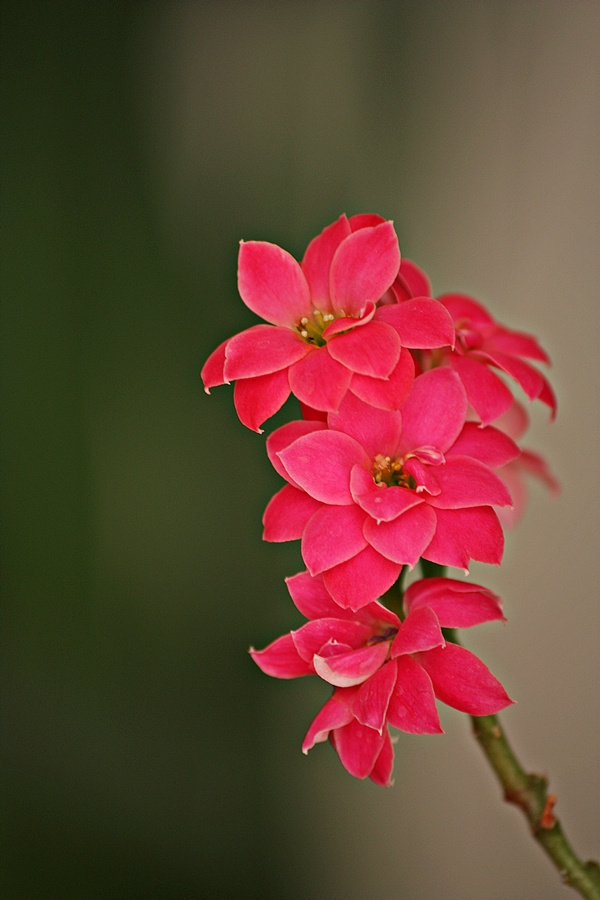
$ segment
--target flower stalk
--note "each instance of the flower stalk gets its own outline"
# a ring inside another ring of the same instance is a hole
[[[554,813],[557,796],[548,792],[548,781],[545,777],[532,773],[527,773],[515,755],[497,714],[483,716],[470,716],[473,733],[502,787],[505,801],[519,807],[528,821],[532,834],[556,867],[564,883],[572,887],[587,900],[600,900],[600,868],[595,861],[582,862],[575,853]],[[444,576],[446,568],[422,559],[420,563],[424,578]],[[443,629],[445,640],[460,644],[454,629]]]

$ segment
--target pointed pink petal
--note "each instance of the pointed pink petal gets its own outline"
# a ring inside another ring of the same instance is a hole
[[[561,493],[561,488],[560,484],[552,472],[548,463],[543,456],[531,450],[523,448],[521,455],[516,462],[520,469],[538,479],[544,483],[552,495],[557,496]]]
[[[516,441],[522,437],[529,425],[529,415],[523,404],[515,399],[512,405],[506,413],[494,422],[494,427],[500,430]]]
[[[441,367],[425,372],[416,378],[411,391],[401,410],[403,427],[400,446],[404,454],[421,446],[432,446],[443,453],[455,442],[464,425],[467,408],[467,398],[459,377],[449,367]]]
[[[550,421],[553,421],[556,415],[557,407],[557,401],[553,390],[550,384],[546,378],[542,375],[543,385],[537,399],[538,399],[549,407],[551,411]]]
[[[372,630],[368,625],[352,620],[334,617],[335,618],[323,618],[310,621],[299,629],[291,632],[293,642],[300,656],[307,661],[312,661],[314,655],[319,653],[325,645],[332,640],[337,644],[342,645],[341,654],[349,648],[359,647],[365,643],[372,634]]]
[[[409,294],[404,299],[409,299],[413,297],[433,297],[430,280],[424,271],[411,260],[403,258],[401,262],[399,273],[399,280],[402,279],[409,290]]]
[[[528,487],[524,478],[523,473],[519,466],[519,460],[515,460],[498,470],[498,474],[504,481],[511,495],[513,502],[512,508],[508,507],[500,508],[496,510],[502,527],[506,530],[514,528],[521,519],[527,504],[529,493]]]
[[[410,656],[402,656],[397,659],[398,673],[395,688],[390,698],[387,715],[389,724],[402,731],[415,734],[444,734],[438,715],[432,683],[428,673]]]
[[[376,378],[387,378],[396,366],[399,360],[401,349],[400,339],[396,331],[391,327],[382,322],[371,321],[364,326],[334,337],[327,344],[330,355],[353,372]]]
[[[325,228],[322,232],[309,243],[301,265],[310,289],[311,300],[313,307],[323,312],[332,312],[329,291],[329,279],[331,263],[335,252],[340,244],[352,231],[346,215],[342,215],[338,220]]]
[[[394,761],[394,752],[388,729],[386,728],[383,734],[384,738],[384,742],[374,767],[369,776],[370,779],[376,784],[383,787],[389,787],[393,786],[393,781],[392,776]]]
[[[320,509],[314,513],[303,532],[301,550],[304,561],[311,575],[315,575],[320,573],[350,559],[367,546],[367,542],[363,534],[363,525],[366,517],[365,512],[354,504],[347,506],[322,506],[319,503]]]
[[[351,437],[338,431],[316,431],[300,438],[278,454],[286,470],[298,485],[317,500],[333,505],[349,505],[353,503],[350,491],[350,473],[353,465],[365,463],[366,455],[360,444]]]
[[[407,348],[402,348],[398,362],[388,379],[373,378],[367,375],[353,374],[350,389],[353,393],[366,403],[372,406],[387,410],[398,410],[405,400],[413,384],[415,369],[413,358]]]
[[[387,641],[358,649],[332,656],[327,656],[316,654],[313,658],[313,662],[316,672],[322,679],[335,686],[342,687],[349,687],[360,684],[371,678],[384,663],[388,652],[388,646]]]
[[[372,301],[368,301],[360,315],[354,316],[342,315],[327,325],[323,332],[323,338],[328,341],[335,336],[347,331],[365,326],[371,322],[375,315],[376,307]]]
[[[323,573],[324,584],[335,601],[342,607],[357,610],[378,599],[396,582],[402,567],[392,562],[368,546],[353,558]]]
[[[260,652],[251,648],[249,652],[255,662],[264,673],[279,678],[293,678],[305,675],[314,674],[314,668],[310,661],[306,661],[299,655],[292,638],[291,634],[286,634],[273,642]]]
[[[517,381],[524,391],[527,396],[532,400],[537,398],[542,390],[544,383],[544,379],[541,373],[531,365],[516,357],[490,349],[485,345],[485,351],[482,350],[482,357],[489,360],[499,368]]]
[[[325,741],[333,729],[340,728],[354,720],[351,705],[345,702],[345,692],[339,689],[334,694],[319,712],[313,721],[303,741],[302,750],[306,754],[317,743]],[[348,692],[353,694],[356,692],[349,688]]]
[[[377,214],[357,214],[349,218],[349,222],[352,233],[363,228],[372,227],[385,223],[386,220]]]
[[[312,311],[308,284],[299,264],[290,254],[275,244],[259,241],[241,242],[238,261],[238,289],[245,304],[259,316],[274,325],[295,326],[303,316],[310,316]]]
[[[279,457],[279,452],[283,450],[299,438],[307,434],[327,429],[326,423],[312,420],[295,420],[277,429],[269,435],[266,441],[266,446],[268,457],[276,471],[285,479],[289,481],[290,477],[283,465]]]
[[[486,340],[485,347],[515,356],[528,358],[550,364],[550,360],[547,354],[539,344],[536,338],[532,335],[511,330],[504,327],[500,326],[498,330]]]
[[[392,657],[428,650],[445,645],[445,641],[443,637],[438,619],[434,611],[430,607],[424,606],[410,612],[405,620],[401,625],[392,645]]]
[[[385,725],[386,715],[391,694],[396,683],[397,675],[397,664],[395,660],[391,660],[383,665],[367,680],[361,686],[356,696],[354,707],[354,714],[360,723],[374,729],[381,733]],[[388,644],[386,643],[378,646],[384,646],[387,652]]]
[[[436,697],[448,705],[468,714],[478,716],[491,715],[513,703],[501,684],[474,654],[462,647],[449,643],[443,648],[437,648],[418,655],[419,662],[428,673],[432,681]]]
[[[460,455],[473,457],[491,468],[498,468],[517,458],[520,454],[520,449],[509,436],[498,428],[493,426],[479,427],[475,422],[467,422],[457,440],[447,452],[447,455]]]
[[[373,228],[363,228],[353,233],[340,244],[333,258],[330,273],[330,293],[334,310],[343,310],[348,315],[361,315],[367,301],[377,302],[394,281],[400,266],[400,254],[397,237],[391,222],[385,222]]]
[[[403,467],[404,472],[408,475],[412,475],[416,483],[416,491],[417,495],[424,495],[425,493],[431,496],[436,496],[440,494],[441,489],[439,485],[437,476],[442,467],[438,466],[424,465],[416,455],[406,460]]]
[[[349,724],[341,728],[335,729],[334,736],[334,744],[342,763],[349,773],[358,778],[362,779],[368,777],[373,769],[384,743],[384,737],[378,731],[363,725],[354,718]]]
[[[371,546],[388,559],[396,563],[405,564],[414,567],[430,543],[435,533],[436,527],[436,514],[429,505],[423,503],[410,509],[392,521],[378,524],[372,519],[367,519],[363,529],[366,538]]]
[[[356,466],[352,469],[350,484],[352,495],[356,503],[379,523],[392,521],[407,510],[421,503],[424,499],[413,491],[396,486],[388,487],[383,482],[379,484],[375,483],[371,473],[362,466]]]
[[[327,346],[315,349],[289,368],[289,382],[294,395],[302,402],[313,408],[329,412],[337,410],[351,382],[352,374],[349,369],[336,361],[330,356]]]
[[[354,612],[340,608],[333,599],[325,587],[321,575],[311,576],[309,572],[305,571],[285,579],[291,597],[298,610],[307,618],[311,620],[321,618],[354,618]]]
[[[468,399],[480,418],[483,425],[487,425],[501,416],[510,408],[513,402],[513,395],[503,381],[481,362],[470,357],[450,353],[449,360],[450,364],[460,377],[466,391]]]
[[[210,393],[210,388],[227,383],[224,375],[225,355],[225,351],[230,339],[228,339],[219,345],[215,351],[210,355],[201,370],[201,376],[204,386],[205,393]]]
[[[457,509],[487,505],[512,506],[512,500],[504,482],[489,467],[470,457],[449,455],[446,460],[446,464],[435,469],[436,478],[441,488],[441,493],[428,499],[432,506],[441,509]]]
[[[409,613],[422,607],[429,607],[435,612],[442,627],[453,628],[464,628],[495,620],[504,620],[501,599],[486,588],[476,584],[440,577],[423,579],[412,584],[405,592],[403,601],[404,607]]]
[[[443,565],[453,566],[467,570],[470,559],[493,564],[500,564],[504,546],[504,537],[497,515],[491,507],[484,506],[467,509],[447,510],[436,509],[437,524],[435,534],[430,544],[421,554],[424,558]]]
[[[402,425],[402,418],[400,412],[374,408],[349,392],[340,405],[339,412],[328,414],[328,424],[330,429],[347,434],[356,440],[365,450],[365,462],[370,466],[370,460],[378,454],[392,455],[397,445]]]
[[[494,320],[482,304],[467,295],[455,293],[448,293],[440,296],[438,299],[449,311],[455,323],[460,323],[461,320],[465,320],[468,325],[473,328],[489,330],[497,325]]]
[[[379,308],[376,314],[376,319],[392,326],[398,331],[403,346],[416,349],[431,349],[446,346],[454,347],[455,339],[455,331],[454,324],[450,315],[444,306],[435,299],[428,297],[417,297],[394,305],[389,305]]]
[[[487,425],[506,413],[515,400],[510,390],[504,382],[489,366],[490,360],[482,355],[468,355],[450,354],[448,360],[453,369],[458,373],[465,388],[470,403],[480,418],[483,425]]]
[[[311,349],[310,345],[302,341],[297,333],[288,328],[259,324],[236,335],[227,342],[224,374],[228,381],[244,378],[254,377],[278,371],[287,367],[305,356]]]
[[[289,397],[290,391],[288,380],[288,371],[285,369],[274,373],[236,381],[234,389],[234,404],[241,422],[252,430],[262,434],[261,424],[277,412]]]
[[[281,542],[300,539],[308,522],[316,511],[322,508],[322,504],[304,492],[290,485],[286,485],[272,497],[267,506],[262,519],[264,527],[263,540],[271,542]]]

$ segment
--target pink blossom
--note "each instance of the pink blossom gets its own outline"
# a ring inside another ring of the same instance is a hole
[[[280,408],[291,393],[313,409],[336,412],[347,391],[378,407],[396,410],[404,400],[414,379],[414,363],[407,348],[437,348],[454,343],[454,329],[450,315],[441,304],[427,297],[408,300],[391,325],[382,319],[376,304],[390,292],[400,269],[400,251],[392,223],[373,216],[355,216],[349,220],[344,214],[310,243],[301,264],[279,246],[258,240],[240,243],[237,286],[247,307],[271,324],[258,324],[225,341],[211,355],[201,371],[205,389],[235,380],[234,400],[240,420],[254,431]]]
[[[447,366],[420,374],[400,411],[377,410],[348,393],[337,413],[328,413],[327,422],[312,420],[293,422],[275,431],[267,440],[267,451],[274,466],[289,484],[271,499],[263,517],[265,540],[276,541],[300,539],[303,558],[311,575],[323,573],[325,585],[338,604],[356,610],[379,597],[396,581],[403,565],[414,566],[420,557],[466,569],[470,559],[499,564],[503,548],[502,528],[492,507],[512,504],[505,483],[491,470],[517,457],[520,450],[508,436],[494,428],[480,428],[464,421],[468,402],[459,376]]]
[[[311,724],[302,746],[304,752],[329,737],[346,769],[358,778],[370,777],[375,783],[390,786],[394,756],[387,725],[412,734],[442,734],[435,698],[472,715],[490,715],[512,703],[502,686],[477,657],[462,647],[446,643],[440,627],[466,627],[503,618],[501,601],[482,586],[441,578],[416,582],[404,593],[404,621],[376,601],[355,612],[339,608],[327,590],[323,578],[303,572],[286,581],[297,609],[309,620],[304,626],[274,641],[262,651],[249,651],[263,672],[284,679],[315,673],[334,687],[334,693]]]

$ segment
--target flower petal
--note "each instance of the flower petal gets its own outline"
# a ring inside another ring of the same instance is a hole
[[[330,267],[334,255],[339,245],[351,232],[350,224],[346,216],[342,215],[337,221],[328,226],[308,244],[301,266],[308,283],[310,291],[312,306],[322,312],[332,312],[329,290]]]
[[[340,728],[350,723],[353,719],[352,707],[348,700],[356,693],[355,689],[347,689],[347,691],[337,690],[316,716],[308,730],[302,745],[302,750],[305,755],[315,744],[326,740],[333,729]]]
[[[321,503],[306,493],[290,485],[286,485],[271,498],[264,512],[262,521],[264,526],[263,540],[271,542],[281,542],[300,539],[310,519],[317,510],[323,508]]]
[[[537,398],[540,394],[544,385],[545,379],[539,371],[528,363],[516,357],[488,348],[486,343],[484,353],[486,358],[517,381],[528,397],[532,400]]]
[[[391,222],[385,222],[373,228],[363,228],[353,233],[340,244],[333,258],[330,273],[330,293],[334,310],[343,310],[348,315],[360,315],[367,301],[377,302],[394,281],[400,266],[400,254],[397,237]]]
[[[395,328],[399,334],[403,346],[415,349],[433,349],[445,346],[454,347],[455,339],[455,330],[452,318],[444,306],[435,299],[428,297],[416,297],[397,304],[380,307],[376,314],[376,319],[387,323]]]
[[[488,331],[497,327],[495,321],[481,303],[466,295],[457,293],[447,293],[438,297],[439,302],[443,304],[449,311],[455,323],[461,323],[461,320],[465,320],[468,326],[472,328],[481,329]]]
[[[363,510],[355,505],[335,506],[323,506],[319,504],[319,508],[309,520],[303,532],[301,549],[304,561],[311,575],[316,575],[353,557],[368,545],[363,533],[363,526],[366,516]]]
[[[397,664],[395,660],[391,660],[383,665],[367,680],[363,682],[356,696],[354,707],[354,713],[359,722],[369,727],[377,730],[381,733],[385,725],[388,706],[391,695],[396,683],[397,675]],[[387,643],[378,646],[384,646],[387,652],[388,646]]]
[[[460,356],[454,353],[449,355],[449,363],[458,374],[466,391],[469,402],[475,410],[483,425],[487,425],[507,412],[513,403],[513,396],[510,390],[499,377],[480,361],[467,356]]]
[[[423,579],[412,584],[404,593],[403,604],[408,613],[423,607],[429,607],[435,612],[442,627],[451,628],[464,628],[495,620],[504,620],[501,599],[485,587],[475,584],[442,577]]]
[[[266,441],[266,448],[269,459],[277,472],[286,480],[290,481],[291,479],[279,457],[279,452],[289,446],[300,437],[313,432],[318,431],[325,430],[327,426],[325,422],[310,420],[294,420],[277,429],[269,435]]]
[[[534,336],[526,333],[515,331],[499,326],[498,330],[486,340],[484,348],[490,347],[492,349],[515,356],[528,358],[550,364],[550,360],[547,354],[540,345]]]
[[[463,712],[476,716],[491,715],[514,703],[510,698],[501,684],[491,673],[481,660],[465,648],[449,643],[443,648],[437,648],[418,655],[418,661],[428,673],[432,681],[436,697],[446,704]]]
[[[342,654],[349,648],[357,648],[364,644],[372,634],[372,630],[368,625],[347,619],[333,617],[312,620],[300,628],[291,632],[293,642],[300,656],[307,661],[312,661],[314,655],[319,653],[326,644],[331,641],[342,646]]]
[[[400,338],[395,330],[383,322],[371,321],[363,327],[333,337],[326,346],[332,358],[343,364],[353,372],[376,378],[387,378],[396,366],[399,360],[401,349]]]
[[[401,262],[398,278],[397,281],[401,283],[393,286],[398,297],[398,302],[415,297],[433,297],[430,280],[424,271],[412,261],[404,257]],[[400,295],[400,291],[403,291],[403,295]]]
[[[435,534],[436,526],[436,514],[428,504],[422,503],[420,505],[409,509],[391,522],[383,522],[379,525],[371,518],[366,519],[363,531],[366,538],[371,546],[388,559],[396,563],[405,564],[414,567],[430,543]]]
[[[383,745],[375,764],[369,776],[372,781],[379,786],[390,787],[393,785],[392,775],[394,762],[394,752],[388,729],[386,728],[383,733],[384,741]]]
[[[405,732],[415,734],[439,734],[444,733],[439,720],[432,683],[428,674],[416,661],[413,657],[407,655],[397,658],[398,673],[395,687],[390,698],[387,714],[389,724]]]
[[[489,506],[450,510],[436,509],[437,524],[435,534],[431,542],[421,555],[425,558],[443,565],[453,566],[467,570],[470,559],[493,564],[500,564],[504,546],[504,536],[495,511]]]
[[[201,376],[204,386],[205,393],[210,393],[210,388],[227,383],[224,375],[225,357],[225,351],[230,339],[228,339],[220,344],[210,355],[204,364],[201,371]]]
[[[512,500],[504,482],[487,466],[468,456],[448,455],[446,464],[435,469],[436,479],[441,489],[440,493],[429,498],[430,505],[442,509],[457,509],[487,505],[512,506]]]
[[[254,377],[275,372],[285,368],[302,358],[311,350],[311,346],[303,341],[297,333],[288,328],[259,324],[236,335],[227,342],[224,375],[228,381],[244,378]]]
[[[340,403],[349,387],[352,377],[352,372],[346,367],[332,358],[328,351],[328,346],[314,349],[303,358],[289,368],[289,382],[294,395],[303,403],[318,410],[331,411],[336,411]]]
[[[415,368],[414,361],[409,351],[405,348],[401,348],[400,356],[397,364],[387,379],[375,378],[354,372],[350,386],[350,391],[366,403],[372,406],[387,410],[398,410],[410,392],[414,379]]]
[[[333,505],[351,505],[353,501],[350,491],[350,471],[355,464],[364,464],[366,455],[360,444],[351,437],[340,432],[326,430],[314,432],[300,438],[278,454],[286,470],[298,485],[317,500]]]
[[[389,560],[368,546],[353,558],[323,573],[324,584],[336,603],[343,607],[358,610],[382,596],[397,580],[402,567]]]
[[[367,777],[371,774],[384,743],[384,736],[374,729],[364,726],[354,718],[349,724],[334,731],[334,745],[342,763],[349,773],[358,778],[362,779]]]
[[[349,392],[340,405],[339,412],[328,414],[328,424],[330,429],[350,435],[365,449],[365,461],[370,465],[370,461],[367,457],[373,458],[378,454],[393,456],[402,428],[402,418],[400,412],[374,408]]]
[[[259,316],[274,325],[294,326],[304,316],[310,316],[312,312],[309,287],[299,263],[287,252],[275,244],[259,241],[240,242],[238,265],[238,289],[245,304]]]
[[[441,646],[445,646],[445,640],[442,634],[438,619],[434,611],[430,607],[424,606],[415,609],[409,613],[406,619],[401,625],[392,645],[392,657],[428,650]]]
[[[285,579],[289,592],[296,607],[306,618],[311,620],[321,618],[352,618],[354,614],[350,611],[342,609],[335,602],[325,587],[321,575],[311,576],[307,570]]]
[[[262,434],[261,424],[277,412],[289,397],[290,389],[287,369],[273,373],[236,381],[234,389],[234,404],[241,422],[252,430]]]
[[[349,687],[360,684],[371,678],[384,663],[388,652],[388,646],[387,641],[347,652],[338,655],[324,656],[317,654],[313,657],[313,663],[316,672],[322,679],[335,686],[342,687]]]
[[[286,634],[273,642],[261,651],[257,651],[252,647],[249,652],[253,659],[262,671],[269,675],[280,678],[293,678],[305,675],[314,674],[314,668],[311,662],[305,660],[299,655],[292,638],[292,634]]]
[[[478,460],[493,469],[500,467],[517,458],[521,452],[515,441],[497,427],[489,426],[483,428],[472,422],[467,422],[457,440],[447,452],[447,455],[460,455],[472,457]]]
[[[350,482],[351,492],[356,503],[379,523],[392,521],[407,510],[423,502],[423,498],[411,490],[397,486],[388,487],[383,482],[379,484],[375,483],[371,473],[362,466],[356,466],[352,469]]]
[[[464,425],[467,408],[467,398],[459,377],[449,367],[440,367],[426,372],[416,378],[411,391],[402,408],[402,433],[399,450],[403,455],[422,446],[431,446],[444,453],[456,440]]]

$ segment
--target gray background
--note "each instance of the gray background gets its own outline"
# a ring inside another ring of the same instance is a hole
[[[6,898],[269,898],[551,900],[568,895],[513,808],[506,807],[462,716],[445,709],[443,738],[401,736],[396,748],[396,785],[389,792],[349,777],[328,745],[301,756],[301,737],[329,691],[315,680],[280,682],[258,673],[245,652],[300,624],[282,580],[302,567],[297,545],[263,545],[259,516],[280,481],[267,465],[263,439],[238,424],[227,386],[203,395],[198,368],[219,341],[255,321],[235,292],[238,239],[271,239],[300,256],[309,239],[342,212],[376,212],[394,219],[404,253],[429,271],[436,291],[471,291],[508,325],[537,333],[553,358],[560,417],[551,428],[544,410],[534,408],[529,443],[546,454],[563,484],[563,496],[553,503],[536,486],[524,521],[511,536],[501,569],[475,565],[472,575],[504,596],[509,625],[483,627],[465,636],[519,701],[502,718],[525,765],[550,775],[563,824],[583,859],[597,854],[598,750],[597,551],[598,42],[600,7],[590,0],[416,0],[412,2],[3,3],[5,76],[4,253],[5,480],[3,507],[5,846]]]

